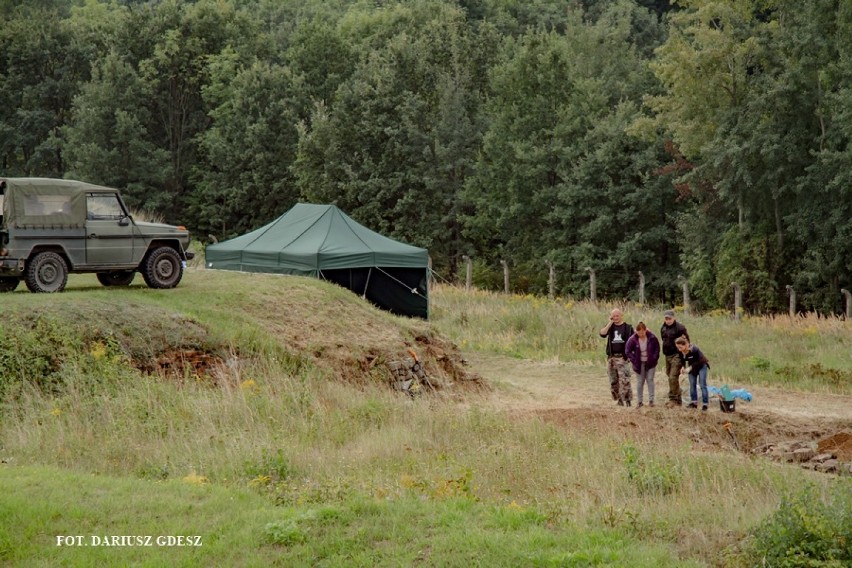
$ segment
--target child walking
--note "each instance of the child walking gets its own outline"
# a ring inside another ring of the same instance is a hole
[[[685,365],[689,366],[690,403],[687,408],[697,408],[697,392],[696,383],[699,383],[702,395],[702,410],[706,411],[708,407],[707,375],[709,370],[709,360],[697,346],[692,344],[685,338],[681,337],[676,340],[675,344],[680,353]]]

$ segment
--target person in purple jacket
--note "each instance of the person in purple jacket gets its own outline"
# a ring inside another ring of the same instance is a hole
[[[709,369],[709,361],[697,345],[691,344],[686,338],[682,337],[675,340],[675,345],[680,352],[685,366],[689,367],[689,377],[690,397],[691,401],[687,408],[697,408],[697,393],[696,382],[700,386],[702,397],[702,410],[706,411],[708,407],[708,398],[707,377]]]
[[[638,401],[637,408],[643,406],[643,394],[644,386],[647,382],[649,406],[653,408],[655,400],[655,388],[654,377],[656,368],[660,355],[660,343],[656,336],[648,330],[645,322],[639,322],[636,326],[634,334],[629,338],[625,347],[625,353],[637,376],[637,395]]]

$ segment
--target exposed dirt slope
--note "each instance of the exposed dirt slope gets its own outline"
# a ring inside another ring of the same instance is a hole
[[[464,365],[459,348],[439,335],[428,322],[395,317],[376,308],[349,291],[316,279],[189,269],[184,283],[164,296],[140,286],[108,290],[76,277],[65,294],[52,296],[17,293],[5,296],[8,323],[0,332],[0,372],[20,383],[25,379],[49,389],[64,381],[68,369],[90,366],[100,361],[121,361],[147,375],[159,375],[174,380],[205,378],[213,385],[241,360],[255,357],[257,346],[277,342],[297,373],[303,364],[322,369],[331,379],[361,383],[382,381],[392,386],[413,376],[426,388],[455,393],[486,388],[482,381]],[[0,380],[0,396],[8,385],[9,381]]]
[[[255,287],[241,305],[250,316],[288,350],[298,356],[307,358],[339,379],[355,382],[381,379],[392,385],[398,377],[394,369],[400,365],[408,369],[416,356],[431,386],[439,390],[487,389],[479,376],[468,369],[457,346],[439,335],[430,324],[421,320],[395,317],[374,307],[349,291],[334,285],[307,278],[245,275],[246,282],[261,281],[265,287]],[[271,282],[281,282],[280,286],[267,286]]]

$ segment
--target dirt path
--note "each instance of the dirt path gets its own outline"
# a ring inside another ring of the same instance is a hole
[[[748,387],[754,398],[749,404],[737,399],[736,413],[722,413],[716,400],[712,399],[708,413],[685,409],[666,409],[663,405],[667,399],[668,385],[665,377],[657,377],[657,406],[653,408],[618,407],[610,398],[608,382],[603,363],[563,363],[556,361],[532,361],[481,353],[466,354],[472,369],[487,379],[493,388],[485,401],[516,416],[533,415],[575,430],[594,432],[613,430],[641,439],[658,440],[662,437],[691,440],[698,448],[731,450],[733,444],[724,424],[732,423],[741,451],[758,453],[764,448],[796,444],[816,446],[817,442],[842,432],[852,433],[852,396],[814,393],[804,393],[764,387]]]
[[[474,369],[490,381],[495,388],[492,400],[496,405],[514,409],[595,408],[616,409],[610,399],[609,390],[604,364],[563,363],[556,361],[536,361],[516,359],[504,356],[478,353],[467,357]],[[754,398],[750,404],[737,400],[738,407],[743,411],[768,412],[792,418],[849,420],[852,425],[852,396],[815,393],[804,393],[786,390],[761,387],[748,387]],[[665,404],[668,389],[667,379],[661,374],[656,379],[657,404]],[[713,411],[719,412],[717,403],[711,405]],[[682,385],[688,388],[685,376]]]

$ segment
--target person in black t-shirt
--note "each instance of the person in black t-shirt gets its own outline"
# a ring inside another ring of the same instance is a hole
[[[634,333],[633,327],[624,321],[621,311],[617,308],[612,310],[609,323],[600,330],[600,336],[607,338],[606,352],[607,356],[607,369],[610,385],[612,398],[621,406],[631,406],[632,396],[632,389],[630,381],[630,365],[626,357],[625,348],[626,342]]]

